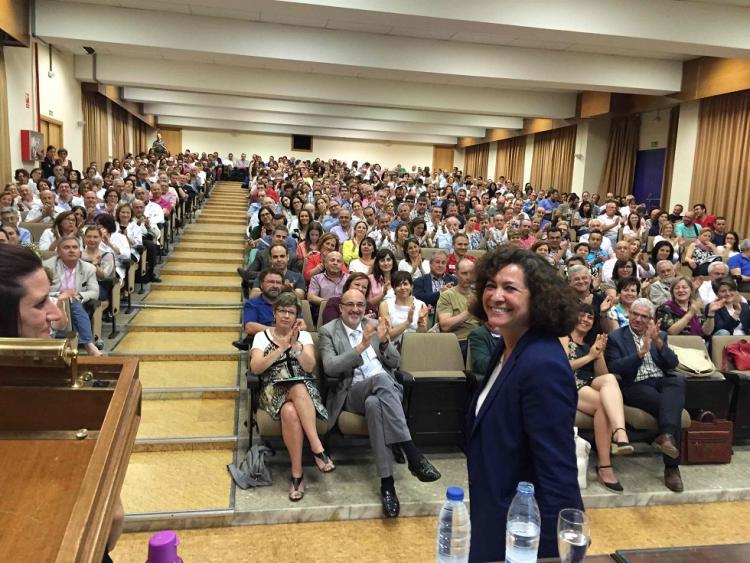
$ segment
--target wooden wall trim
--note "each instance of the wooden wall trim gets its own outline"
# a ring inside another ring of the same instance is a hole
[[[15,46],[20,46],[29,47],[31,40],[29,32],[29,0],[0,0],[0,29],[17,42]],[[14,46],[12,42],[8,42],[7,45]]]

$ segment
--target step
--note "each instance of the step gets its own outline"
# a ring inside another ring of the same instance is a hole
[[[185,438],[219,436],[234,436],[236,399],[166,399],[162,400],[141,401],[141,419],[136,439]]]
[[[236,449],[239,439],[235,436],[212,436],[211,437],[181,438],[136,439],[132,451],[133,453],[152,452],[189,451],[198,449],[203,450],[215,450],[219,449],[232,450]]]
[[[247,219],[242,217],[229,219],[220,217],[201,216],[198,222],[202,225],[207,224],[232,225],[237,225],[241,226],[246,227],[248,222]]]
[[[238,377],[238,361],[159,361],[141,360],[139,367],[139,376],[144,390],[210,387],[210,388],[233,387],[237,385]]]
[[[199,261],[207,260],[212,261],[220,260],[221,261],[242,264],[244,256],[244,252],[238,251],[231,253],[215,253],[203,251],[195,251],[179,248],[169,255],[169,260],[190,259],[195,259]]]
[[[226,263],[198,262],[199,261],[183,262],[179,262],[169,261],[160,271],[161,276],[168,275],[178,275],[207,276],[222,277],[230,275],[236,276],[237,265]]]
[[[224,449],[197,450],[133,453],[130,458],[121,494],[124,507],[128,514],[161,513],[225,509],[231,509],[230,498],[232,481],[226,466],[233,462],[234,452]]]
[[[243,234],[247,231],[246,226],[236,225],[202,224],[199,221],[191,225],[185,230],[185,234],[206,233],[214,233],[232,235]]]
[[[142,361],[161,361],[165,362],[174,361],[191,361],[195,362],[212,361],[232,361],[237,363],[242,355],[247,353],[235,349],[231,352],[217,352],[213,350],[195,350],[171,352],[157,350],[155,351],[120,352],[116,349],[108,354],[115,357],[122,356],[136,356]]]
[[[210,275],[204,275],[200,272],[167,273],[161,272],[162,283],[160,287],[165,289],[172,284],[176,284],[184,286],[202,286],[213,288],[218,291],[228,288],[238,290],[239,292],[241,281],[235,270],[227,273],[222,276]]]
[[[136,331],[128,332],[116,346],[115,351],[119,354],[139,354],[145,352],[153,354],[160,353],[169,353],[199,350],[204,353],[229,353],[237,351],[232,345],[232,341],[236,339],[236,333],[199,331],[191,332],[169,331]]]
[[[240,397],[240,390],[238,386],[232,387],[222,387],[210,388],[206,387],[186,388],[167,388],[143,389],[143,400],[155,401],[158,400],[176,400],[180,399],[201,400],[211,400],[215,399],[228,400],[228,399],[235,400]]]
[[[240,293],[241,289],[239,281],[230,284],[214,283],[208,282],[204,279],[198,282],[188,282],[182,283],[178,282],[164,283],[160,284],[161,291],[186,291],[213,292]]]
[[[180,241],[180,242],[176,249],[180,251],[195,252],[201,252],[223,254],[239,254],[244,255],[244,245],[241,243],[229,241],[202,242],[186,241]]]
[[[220,324],[205,324],[197,322],[173,323],[157,323],[128,324],[128,333],[145,332],[178,332],[183,333],[206,332],[220,332],[234,334],[238,334],[240,329],[240,324],[236,322]]]
[[[184,305],[186,307],[192,307],[202,305],[235,305],[239,311],[243,303],[240,292],[216,291],[198,291],[196,290],[174,291],[158,289],[153,289],[146,297],[144,301],[150,304]]]
[[[170,255],[169,258],[168,264],[189,264],[196,263],[201,264],[210,263],[218,265],[230,265],[236,272],[236,267],[244,265],[244,260],[232,256],[218,255],[197,255],[188,253],[182,254],[177,251]]]
[[[236,323],[238,327],[241,320],[241,310],[237,309],[197,309],[187,306],[181,309],[165,308],[147,308],[140,310],[130,322],[128,327],[153,324],[185,324],[192,323],[200,326],[213,325],[222,325]]]

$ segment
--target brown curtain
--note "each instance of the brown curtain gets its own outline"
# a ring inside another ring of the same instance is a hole
[[[574,160],[577,125],[567,127],[535,134],[531,174],[531,183],[535,188],[546,190],[553,187],[562,192],[569,192],[572,184],[572,176]]]
[[[508,179],[521,184],[523,179],[523,171],[525,156],[526,135],[503,140],[498,142],[496,162],[496,177],[505,176],[507,181]]]
[[[0,191],[4,189],[6,183],[11,182],[13,178],[10,155],[10,135],[8,123],[8,109],[7,86],[4,58],[4,50],[0,46]],[[20,138],[15,140],[20,144]]]
[[[610,129],[607,153],[600,183],[600,188],[603,193],[611,192],[622,195],[631,193],[633,184],[636,160],[639,146],[640,115],[630,115],[632,116],[617,117],[612,120]]]
[[[666,153],[660,204],[662,208],[666,208],[670,200],[671,194],[675,152],[679,118],[680,106],[678,105],[671,108],[669,119],[669,126],[666,150]]]
[[[113,127],[112,134],[112,142],[113,158],[122,159],[128,151],[129,143],[128,118],[128,112],[113,102],[111,106]]]
[[[750,89],[740,92],[703,99],[700,106],[698,133],[691,188],[691,202],[682,202],[686,204],[700,202],[705,204],[711,214],[725,216],[731,229],[745,237],[750,230]]]
[[[108,158],[108,123],[106,98],[97,92],[90,92],[83,90],[82,95],[82,110],[84,122],[83,133],[83,164],[82,169],[86,168],[90,162],[95,161],[101,169]]]
[[[466,149],[464,167],[464,174],[468,176],[485,178],[487,174],[489,153],[489,143],[484,143],[484,144],[472,146]]]
[[[137,119],[133,119],[133,151],[136,155],[142,152],[147,152],[149,147],[148,132],[148,126],[143,122]]]

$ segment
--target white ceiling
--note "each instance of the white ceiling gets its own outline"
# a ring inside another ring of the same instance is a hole
[[[77,54],[77,77],[125,87],[135,101],[146,103],[164,123],[182,118],[192,126],[225,128],[230,121],[218,108],[234,108],[236,120],[257,129],[320,129],[333,136],[374,135],[427,143],[499,126],[520,128],[520,117],[572,117],[577,93],[586,90],[662,95],[680,90],[682,61],[701,56],[750,58],[750,0],[474,0],[458,4],[452,0],[174,0],[36,0],[35,34],[57,47]],[[96,64],[81,51],[84,44],[96,48]]]

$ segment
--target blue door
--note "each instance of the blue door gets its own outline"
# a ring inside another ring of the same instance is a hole
[[[638,151],[636,162],[633,190],[636,200],[639,204],[644,203],[648,209],[659,206],[660,205],[666,155],[666,148],[643,150]]]

